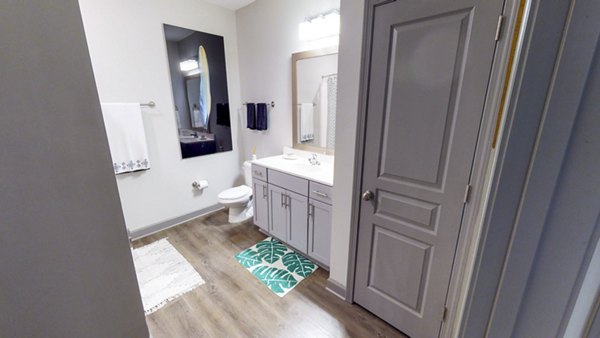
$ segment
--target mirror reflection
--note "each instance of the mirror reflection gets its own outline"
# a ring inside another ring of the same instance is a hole
[[[224,44],[223,37],[165,24],[164,28],[174,101],[180,147],[183,159],[232,150],[231,124],[229,106]]]
[[[293,79],[294,139],[295,148],[332,154],[335,147],[335,124],[337,100],[337,63],[338,57],[337,50],[330,48],[310,51],[293,54]]]

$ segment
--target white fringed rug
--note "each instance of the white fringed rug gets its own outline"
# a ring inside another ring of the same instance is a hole
[[[164,238],[160,240],[142,247],[131,250],[133,257],[144,309],[146,315],[158,310],[169,302],[205,283],[202,278],[188,261]]]

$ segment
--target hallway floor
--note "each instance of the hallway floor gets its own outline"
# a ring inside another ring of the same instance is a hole
[[[146,317],[152,338],[169,337],[407,337],[359,306],[347,303],[325,289],[328,272],[320,268],[283,298],[278,297],[234,260],[234,255],[266,238],[251,221],[239,224],[227,224],[227,212],[219,211],[136,241],[132,245],[138,247],[166,237],[202,276],[206,283],[187,293]]]

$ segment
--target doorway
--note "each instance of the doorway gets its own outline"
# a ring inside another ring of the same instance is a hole
[[[437,337],[446,312],[445,305],[461,226],[471,187],[472,172],[498,37],[498,24],[504,5],[504,0],[484,1],[464,0],[445,4],[435,1],[369,2],[366,16],[367,20],[365,72],[363,76],[363,144],[359,186],[362,200],[358,203],[357,228],[357,242],[353,290],[353,300],[412,337]]]

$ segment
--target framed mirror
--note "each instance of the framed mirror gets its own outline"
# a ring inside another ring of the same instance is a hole
[[[337,99],[337,71],[338,55],[337,46],[328,48],[308,51],[292,54],[292,109],[293,131],[293,147],[298,149],[328,154],[333,154],[335,147],[335,126]]]
[[[173,96],[175,105],[174,109],[178,130],[178,139],[183,159],[233,150],[232,138],[224,44],[224,38],[220,36],[164,24],[164,30]]]

